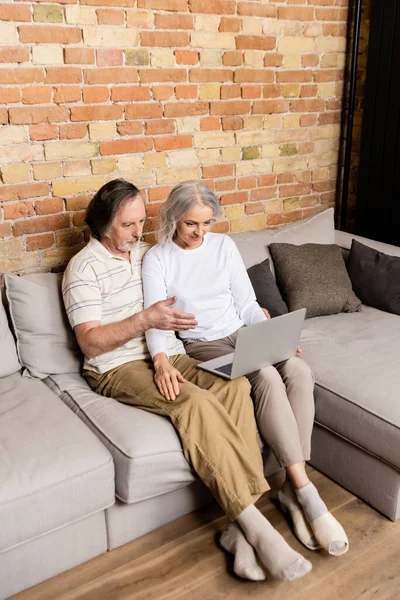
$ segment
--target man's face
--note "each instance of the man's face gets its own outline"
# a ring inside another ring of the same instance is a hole
[[[138,244],[142,235],[144,224],[146,217],[145,205],[141,196],[138,196],[123,203],[116,215],[112,226],[106,238],[109,245],[112,250],[116,250],[120,253],[124,253],[132,251]]]

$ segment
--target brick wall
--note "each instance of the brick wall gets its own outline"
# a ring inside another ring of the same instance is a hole
[[[303,218],[334,204],[338,156],[348,0],[60,0],[54,3],[19,1],[0,3],[0,271],[42,271],[66,262],[84,243],[83,212],[92,194],[107,180],[121,176],[141,187],[148,202],[147,235],[151,240],[159,207],[174,183],[188,179],[204,179],[221,199],[225,215],[217,230],[231,232],[273,226]]]

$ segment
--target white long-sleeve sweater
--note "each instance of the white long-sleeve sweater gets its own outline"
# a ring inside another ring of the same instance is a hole
[[[244,264],[236,245],[227,235],[221,234],[207,233],[200,247],[190,250],[183,250],[173,242],[163,245],[158,244],[149,250],[144,258],[142,272],[145,308],[156,302],[174,296],[178,297],[174,309],[194,314],[198,324],[195,329],[179,332],[180,339],[196,339],[202,341],[216,340],[232,334],[242,326],[257,323],[267,318],[258,304]],[[168,354],[165,331],[151,329],[145,333],[148,348],[152,356],[160,352]]]

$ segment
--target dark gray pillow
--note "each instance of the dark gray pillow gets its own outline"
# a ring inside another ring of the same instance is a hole
[[[247,271],[256,296],[257,301],[261,307],[267,309],[272,317],[288,313],[288,308],[282,297],[272,274],[270,267],[270,262],[268,258],[262,262],[249,268]]]
[[[363,244],[353,239],[347,266],[354,291],[363,303],[387,312],[400,315],[400,257],[391,256]]]
[[[307,318],[344,312],[354,312],[360,310],[361,302],[354,294],[351,283],[340,248],[336,245],[309,244],[299,245],[272,243],[269,247],[273,259],[279,286],[291,312],[303,307],[307,309]]]

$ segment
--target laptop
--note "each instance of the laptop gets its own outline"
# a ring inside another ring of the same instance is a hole
[[[266,366],[273,365],[296,356],[306,312],[306,308],[303,308],[256,324],[241,328],[238,332],[235,350],[234,352],[205,362],[199,363],[197,367],[228,379],[233,379],[258,370]]]

